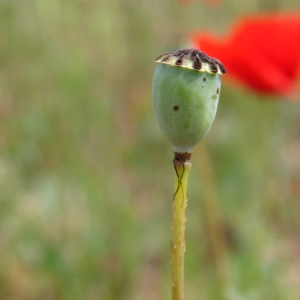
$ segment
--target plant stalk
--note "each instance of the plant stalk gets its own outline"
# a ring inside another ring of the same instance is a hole
[[[173,202],[173,213],[172,232],[171,255],[172,283],[172,300],[184,300],[184,254],[186,249],[185,246],[185,229],[186,217],[185,213],[187,204],[187,190],[188,176],[192,165],[190,159],[191,154],[185,153],[175,153],[175,157],[173,161],[174,166],[176,174],[175,181],[175,186]]]

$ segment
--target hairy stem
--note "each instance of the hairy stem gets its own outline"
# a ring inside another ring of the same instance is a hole
[[[180,300],[184,299],[184,264],[185,242],[185,228],[186,218],[185,214],[187,203],[187,196],[186,198],[187,190],[188,176],[191,168],[190,155],[185,154],[181,154],[175,153],[175,157],[173,162],[176,174],[174,195],[173,202],[173,214],[172,233],[171,256],[172,282],[172,300]]]

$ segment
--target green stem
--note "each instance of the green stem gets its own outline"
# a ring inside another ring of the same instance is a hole
[[[185,242],[185,228],[186,218],[185,214],[187,203],[187,196],[186,198],[187,190],[188,176],[192,165],[189,159],[190,155],[185,154],[181,154],[175,153],[175,157],[173,162],[176,174],[175,183],[175,187],[173,203],[173,214],[172,233],[171,256],[172,282],[172,300],[180,300],[184,299],[184,264]]]

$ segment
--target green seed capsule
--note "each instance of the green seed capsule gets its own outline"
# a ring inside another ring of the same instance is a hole
[[[195,49],[185,49],[170,53],[166,53],[160,56],[156,60],[157,64],[153,80],[153,103],[156,117],[159,125],[163,133],[172,144],[176,153],[191,153],[194,146],[200,142],[208,132],[214,120],[216,113],[219,99],[221,82],[220,75],[225,73],[226,71],[222,64],[216,59],[208,57],[206,54]]]

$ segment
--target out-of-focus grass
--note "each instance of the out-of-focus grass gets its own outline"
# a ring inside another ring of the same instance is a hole
[[[220,6],[211,6],[201,3],[185,5],[172,1],[82,1],[33,0],[24,2],[4,0],[0,4],[0,263],[0,299],[168,299],[170,295],[169,250],[173,182],[172,149],[156,127],[151,102],[151,84],[155,57],[162,52],[183,47],[190,29],[207,29],[223,32],[235,17],[273,5],[281,9],[294,8],[298,1],[278,1],[259,4],[254,1],[241,4],[235,1],[226,1]],[[229,246],[227,260],[231,279],[226,289],[228,299],[299,299],[296,288],[300,280],[298,250],[300,178],[299,149],[299,105],[262,98],[224,82],[218,115],[206,142],[214,173],[215,191],[219,199]],[[193,167],[191,177],[187,215],[186,299],[220,299],[216,291],[219,287],[209,248],[202,193],[206,188],[202,183],[205,170],[199,172]]]

